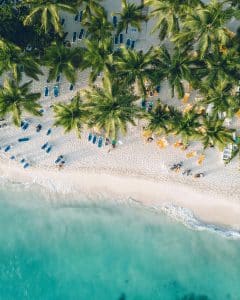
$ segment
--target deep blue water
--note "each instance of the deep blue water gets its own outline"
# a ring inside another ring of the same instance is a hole
[[[33,299],[128,300],[154,299],[169,300],[240,300],[240,241],[226,239],[218,235],[205,231],[193,231],[163,215],[137,206],[119,205],[111,201],[86,201],[68,196],[64,199],[58,195],[47,197],[37,189],[30,190],[21,187],[8,185],[0,187],[0,299]]]

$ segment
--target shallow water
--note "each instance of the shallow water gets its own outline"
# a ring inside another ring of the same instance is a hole
[[[0,299],[30,299],[131,300],[151,299],[172,300],[211,300],[240,299],[240,240],[230,240],[206,231],[194,231],[159,213],[134,205],[117,204],[113,201],[85,201],[79,194],[79,200],[71,196],[64,198],[57,195],[46,197],[41,190],[24,188],[20,185],[8,185],[0,187]]]

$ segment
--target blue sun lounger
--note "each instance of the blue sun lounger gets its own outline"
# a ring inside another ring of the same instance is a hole
[[[49,128],[46,134],[46,135],[50,135],[51,133],[51,128]]]
[[[50,88],[46,87],[44,89],[44,95],[45,97],[49,96],[49,89]]]
[[[97,140],[97,136],[95,135],[94,134],[92,141],[93,144],[96,144]]]
[[[18,142],[25,142],[30,140],[30,138],[28,137],[22,137],[24,138],[20,138],[19,137]]]
[[[48,145],[48,142],[46,142],[46,143],[42,145],[41,149],[44,150],[45,150]]]
[[[22,121],[21,123],[21,127],[24,131],[25,130],[28,128],[29,124],[28,122]]]
[[[46,150],[46,153],[50,153],[52,148],[51,144]]]
[[[75,21],[78,21],[79,14],[76,14],[74,18]]]
[[[62,18],[61,21],[61,25],[63,26],[65,22],[65,18]]]
[[[156,88],[156,92],[159,93],[160,93],[161,88],[159,84]]]
[[[134,49],[135,45],[135,41],[133,40],[131,43],[131,49]]]
[[[59,86],[57,85],[55,86],[54,87],[54,96],[57,97],[59,96]]]
[[[79,35],[78,39],[81,40],[82,40],[84,35],[85,31],[84,29],[81,29]]]
[[[55,161],[55,164],[57,164],[63,159],[63,155],[59,155]]]
[[[20,160],[21,165],[22,164],[25,163],[25,159],[24,158]]]
[[[61,78],[61,75],[59,73],[56,79],[56,82],[59,82]]]
[[[79,22],[83,21],[82,20],[83,15],[83,11],[80,11],[79,16]]]
[[[77,36],[77,32],[73,32],[72,41],[72,42],[76,42]]]
[[[13,155],[9,158],[12,160],[15,160],[16,157]]]
[[[131,40],[129,39],[127,39],[126,44],[126,45],[128,49],[131,45]]]
[[[31,165],[29,163],[25,163],[23,167],[25,169],[29,167]]]
[[[118,44],[118,37],[119,36],[115,35],[114,40],[114,44]]]
[[[72,85],[71,83],[69,89],[71,91],[73,91],[74,87],[73,83]]]
[[[91,141],[93,136],[92,137],[92,133],[89,133],[88,137],[88,141]]]
[[[100,137],[98,141],[98,147],[101,148],[103,144],[103,137]]]
[[[5,147],[4,151],[7,152],[11,149],[11,146],[9,145]]]
[[[117,16],[113,16],[112,20],[114,28],[118,27],[117,26],[118,20],[117,21]]]
[[[123,33],[120,33],[119,38],[119,43],[122,44],[123,42]]]

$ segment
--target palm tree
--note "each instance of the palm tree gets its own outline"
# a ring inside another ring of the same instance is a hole
[[[76,11],[76,7],[70,4],[66,4],[63,0],[24,0],[23,4],[27,4],[30,5],[30,10],[31,8],[29,15],[25,18],[24,23],[24,25],[28,25],[37,22],[41,21],[41,26],[46,34],[50,29],[52,29],[53,28],[55,32],[61,36],[63,35],[62,28],[60,22],[59,12],[61,11],[65,11],[71,13],[75,13]]]
[[[112,64],[113,50],[112,40],[113,39],[109,38],[104,40],[99,41],[93,40],[94,41],[86,40],[85,42],[86,48],[84,54],[84,60],[82,68],[91,68],[91,71],[89,79],[90,79],[90,83],[93,83],[96,79],[97,77],[103,70],[111,68]]]
[[[125,77],[130,85],[136,82],[138,86],[139,90],[142,95],[146,95],[146,88],[144,82],[150,79],[153,67],[152,65],[154,54],[151,47],[145,54],[143,51],[139,51],[139,52],[124,48],[121,49],[115,62],[116,68],[119,75],[124,78]]]
[[[16,126],[20,126],[21,120],[22,110],[37,116],[39,116],[42,114],[38,111],[41,107],[37,102],[41,95],[40,93],[29,93],[30,85],[31,85],[31,81],[21,85],[16,81],[8,79],[4,81],[4,85],[0,90],[0,116],[3,117],[11,113],[13,122]]]
[[[199,133],[201,134],[200,139],[202,141],[204,148],[205,149],[210,146],[216,146],[222,151],[229,143],[233,143],[233,134],[234,130],[224,127],[223,124],[224,120],[217,119],[206,116],[203,120],[203,121],[202,125],[198,128]]]
[[[152,132],[160,135],[164,133],[168,134],[172,132],[175,127],[174,125],[176,121],[177,120],[181,118],[181,114],[175,107],[167,105],[168,104],[161,104],[160,99],[155,107],[147,116],[149,123],[146,130],[150,130]]]
[[[209,4],[203,7],[197,8],[191,13],[188,14],[183,22],[183,29],[177,34],[175,36],[172,41],[181,45],[191,42],[197,42],[200,53],[201,59],[207,52],[211,47],[222,46],[226,45],[231,38],[235,35],[226,27],[226,23],[234,16],[235,12],[233,8],[225,5],[225,1],[221,2],[216,0],[212,0]]]
[[[104,131],[107,137],[116,140],[119,133],[125,134],[127,131],[127,125],[130,124],[135,125],[135,119],[141,116],[141,109],[134,103],[138,98],[134,95],[130,89],[126,89],[122,86],[120,82],[116,81],[111,81],[110,75],[106,72],[105,76],[103,80],[103,88],[94,87],[90,90],[86,90],[87,107],[91,113],[88,123],[89,127],[96,127],[100,130]]]
[[[67,133],[73,130],[77,132],[78,137],[80,137],[82,127],[85,122],[88,115],[88,113],[84,106],[84,105],[80,97],[80,96],[79,92],[71,101],[72,102],[67,104],[61,103],[57,103],[59,104],[54,105],[54,109],[55,115],[56,120],[54,124],[56,126],[61,126],[65,129],[65,133]]]
[[[205,74],[201,73],[206,77],[206,81],[211,82],[222,80],[226,80],[237,83],[240,79],[240,62],[238,52],[233,49],[229,49],[227,48],[223,50],[217,49],[216,48],[214,52],[208,53],[206,54],[204,59],[203,62],[203,67],[205,70]]]
[[[36,80],[38,80],[38,75],[42,75],[43,74],[41,70],[40,71],[40,66],[37,59],[33,59],[32,57],[25,53],[23,53],[21,49],[17,46],[9,42],[0,39],[0,75],[1,75],[5,72],[11,72],[15,80],[20,81],[22,77],[22,72],[23,72],[28,76]]]
[[[46,51],[46,53],[43,61],[45,65],[49,67],[49,73],[48,80],[51,81],[57,78],[58,75],[62,73],[66,77],[69,82],[74,83],[76,82],[77,75],[77,71],[76,68],[81,66],[82,58],[82,51],[84,50],[77,48],[69,48],[64,46],[63,44],[54,42]]]
[[[165,78],[167,79],[170,85],[172,93],[173,98],[175,94],[175,89],[177,92],[179,97],[182,98],[184,95],[184,91],[183,80],[190,82],[195,87],[199,81],[198,68],[198,62],[196,58],[190,54],[186,48],[182,50],[179,48],[175,48],[173,52],[170,54],[165,46],[160,46],[162,47],[155,48],[155,56],[154,63],[156,67],[154,71],[158,75],[154,77],[158,77],[160,81]]]
[[[106,12],[103,10],[99,12],[98,12],[94,15],[92,15],[85,19],[83,21],[84,26],[86,26],[87,30],[87,35],[88,39],[100,41],[98,40],[103,40],[112,36],[113,27],[109,21],[108,21]]]
[[[78,6],[82,6],[83,8],[83,15],[84,19],[85,19],[101,12],[104,10],[100,3],[103,0],[77,0],[75,1],[77,5]]]
[[[202,84],[201,89],[202,94],[204,95],[204,99],[202,101],[203,104],[211,104],[212,106],[212,111],[211,116],[216,119],[218,118],[218,114],[222,112],[226,112],[227,117],[232,117],[238,110],[240,106],[240,96],[238,93],[234,92],[234,87],[232,83],[230,83],[226,80],[220,80],[222,81],[217,81],[211,84],[210,85],[208,81],[204,83],[206,84]]]
[[[161,41],[166,37],[170,37],[174,35],[180,31],[180,24],[187,14],[197,7],[202,5],[202,2],[199,0],[181,1],[183,0],[146,0],[144,4],[151,6],[151,14],[156,20],[156,24],[154,27],[153,31],[159,30],[159,36]]]
[[[122,12],[120,13],[115,13],[121,18],[118,24],[117,35],[122,31],[125,29],[126,34],[128,31],[129,25],[133,26],[131,27],[136,27],[140,32],[141,30],[141,24],[144,20],[146,22],[148,19],[148,17],[142,13],[143,5],[137,5],[134,3],[128,3],[127,0],[122,0]]]

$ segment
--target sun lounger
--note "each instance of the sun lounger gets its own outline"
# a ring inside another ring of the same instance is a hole
[[[82,20],[83,15],[83,11],[80,11],[79,16],[79,22],[83,21]]]
[[[131,49],[134,49],[135,45],[135,41],[133,40],[131,43]]]
[[[98,147],[101,148],[103,144],[103,137],[100,137],[98,141]]]
[[[118,44],[118,36],[116,34],[114,37],[114,44]]]
[[[92,142],[94,145],[97,141],[97,137],[98,136],[94,135],[92,141]]]
[[[92,137],[92,133],[89,133],[88,137],[88,141],[91,141],[93,136]]]
[[[57,97],[59,96],[59,86],[55,85],[57,86],[54,86],[54,96]]]
[[[159,84],[156,88],[156,92],[159,93],[160,93],[160,90],[161,88]]]
[[[79,35],[78,39],[81,40],[83,39],[85,31],[84,29],[81,29]]]
[[[42,145],[41,149],[43,150],[46,149],[47,145],[48,147],[48,142],[46,142],[46,143]]]
[[[49,128],[46,134],[46,135],[50,135],[51,133],[51,128]]]
[[[8,152],[11,148],[11,146],[9,145],[7,145],[4,150],[6,152]]]
[[[76,14],[74,18],[75,21],[78,21],[79,14]]]
[[[74,87],[73,83],[72,85],[71,83],[69,89],[71,91],[73,91]]]
[[[63,159],[63,155],[59,155],[55,161],[55,164],[57,164]]]
[[[65,18],[62,18],[61,21],[61,25],[63,26],[65,22]]]
[[[25,159],[24,158],[20,160],[21,165],[22,164],[25,163]]]
[[[52,148],[51,144],[50,146],[48,146],[47,150],[46,148],[46,153],[50,153],[52,149]]]
[[[49,96],[49,89],[50,88],[46,87],[44,89],[44,95],[45,97]]]
[[[13,155],[9,158],[12,160],[15,160],[16,157]]]
[[[22,137],[24,138],[20,138],[19,137],[18,142],[25,142],[30,140],[30,138],[28,137]]]
[[[112,23],[113,21],[113,27],[116,28],[117,27],[118,19],[117,21],[117,16],[113,16]]]
[[[126,44],[126,45],[128,49],[131,45],[131,40],[129,39],[127,39]]]
[[[25,163],[23,167],[25,169],[29,167],[31,165],[29,163]]]
[[[124,34],[120,33],[119,38],[119,43],[122,44],[123,42],[123,35]]]
[[[76,42],[77,36],[77,32],[73,32],[72,41],[72,42]]]
[[[146,99],[142,99],[141,103],[141,107],[144,109],[146,109],[146,105],[147,103]]]
[[[25,130],[28,128],[29,124],[28,122],[22,121],[21,123],[21,127],[24,131]]]

